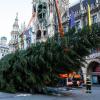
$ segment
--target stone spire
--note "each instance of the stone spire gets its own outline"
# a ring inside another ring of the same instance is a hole
[[[19,27],[18,22],[18,13],[16,13],[16,16],[15,21],[13,25],[13,29],[14,31],[18,31]]]
[[[18,49],[19,45],[18,47],[19,44],[18,43],[19,31],[18,18],[18,13],[16,13],[16,17],[14,22],[12,31],[11,32],[11,39],[9,43],[10,51],[10,52],[14,52]]]

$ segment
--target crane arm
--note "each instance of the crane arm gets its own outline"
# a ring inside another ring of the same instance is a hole
[[[25,47],[24,46],[24,36],[23,36],[25,32],[29,27],[31,23],[34,19],[36,13],[34,12],[33,11],[31,19],[29,21],[28,25],[24,30],[20,36],[21,38],[21,48]]]
[[[28,29],[35,16],[35,11],[34,13],[33,11],[32,16],[30,20],[26,29]]]
[[[64,35],[63,27],[62,24],[60,12],[58,6],[58,0],[54,0],[56,9],[57,14],[58,18],[58,23],[59,25],[58,26],[60,34],[61,37],[65,36]]]

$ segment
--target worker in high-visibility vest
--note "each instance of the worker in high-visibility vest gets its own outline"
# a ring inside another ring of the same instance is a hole
[[[86,79],[86,93],[91,93],[91,84],[92,86],[90,78],[88,76]]]

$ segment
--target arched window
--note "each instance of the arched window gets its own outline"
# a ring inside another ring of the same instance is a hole
[[[45,17],[46,17],[47,9],[47,5],[44,1],[43,3],[40,3],[38,7],[38,19],[40,22],[44,21]]]
[[[40,39],[41,37],[41,30],[38,30],[37,32],[36,39]]]
[[[47,35],[47,31],[45,30],[43,34],[44,34],[45,37]]]

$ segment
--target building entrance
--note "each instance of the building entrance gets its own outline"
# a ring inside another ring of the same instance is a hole
[[[91,62],[93,63],[90,63],[88,68],[87,71],[88,74],[91,75],[93,85],[94,84],[100,84],[100,64],[96,62]]]

